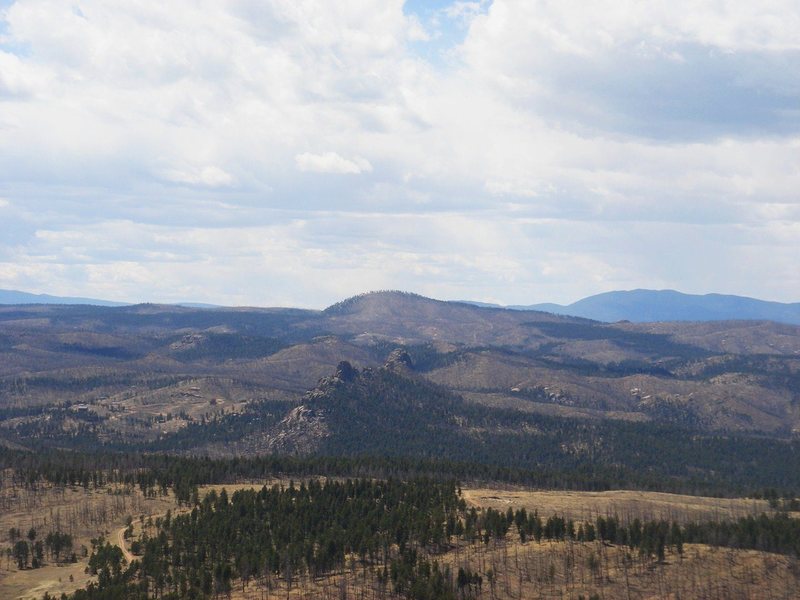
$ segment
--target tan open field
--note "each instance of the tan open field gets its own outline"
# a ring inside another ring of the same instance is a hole
[[[562,491],[534,491],[519,489],[462,488],[464,498],[470,504],[486,508],[490,507],[505,511],[510,507],[516,511],[524,507],[527,511],[538,510],[540,516],[546,517],[556,514],[576,520],[593,520],[598,516],[616,515],[624,520],[628,518],[676,520],[682,522],[693,520],[715,520],[771,512],[767,501],[741,498],[715,498],[664,493],[621,490],[598,492]]]

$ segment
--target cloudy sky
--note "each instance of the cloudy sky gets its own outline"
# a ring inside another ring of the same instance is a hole
[[[508,0],[482,1],[318,0],[0,0],[0,288],[131,301],[198,301],[225,304],[324,306],[356,292],[401,288],[444,299],[472,299],[505,303],[568,302],[601,291],[641,287],[741,294],[784,301],[800,301],[800,4],[795,0]]]

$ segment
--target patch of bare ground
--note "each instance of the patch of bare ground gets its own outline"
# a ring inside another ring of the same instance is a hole
[[[644,491],[620,490],[597,492],[565,491],[536,491],[520,489],[464,488],[462,492],[465,499],[471,505],[505,511],[510,507],[515,511],[524,507],[528,513],[536,509],[543,518],[556,514],[572,520],[592,521],[598,516],[615,515],[626,521],[636,518],[643,520],[662,519],[679,522],[728,519],[771,512],[768,501],[742,498],[717,498]]]
[[[119,486],[60,488],[45,484],[39,485],[35,490],[14,484],[10,477],[5,476],[0,487],[0,588],[0,599],[39,599],[46,593],[58,596],[86,586],[93,578],[86,573],[92,539],[102,536],[114,543],[118,543],[118,533],[129,515],[135,519],[163,513],[176,506],[172,496],[145,497],[139,488]],[[76,562],[71,562],[67,556],[58,563],[46,555],[45,565],[39,568],[19,569],[7,551],[13,545],[9,534],[12,528],[19,529],[25,540],[29,529],[36,529],[36,540],[43,540],[48,533],[57,531],[71,535],[73,540],[71,552],[75,554]]]

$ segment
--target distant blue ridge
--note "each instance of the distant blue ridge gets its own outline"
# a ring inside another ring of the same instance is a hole
[[[74,304],[115,307],[116,306],[126,306],[126,303],[115,302],[96,299],[76,297],[63,297],[44,294],[35,294],[13,290],[0,290],[0,304]]]
[[[4,290],[0,289],[0,305],[50,304],[57,305],[87,305],[109,307],[133,306],[133,303],[129,303],[117,302],[99,299],[79,297],[65,297],[46,294],[36,294],[14,290]],[[179,302],[175,303],[169,303],[169,305],[189,308],[210,309],[224,308],[218,305],[194,302]]]
[[[734,295],[712,294],[700,295],[686,294],[672,290],[650,290],[639,289],[628,291],[612,291],[591,296],[568,305],[548,303],[510,306],[505,308],[517,310],[535,310],[608,322],[627,320],[635,322],[752,320],[767,320],[782,323],[800,325],[800,303],[781,303]],[[492,306],[475,302],[480,306]]]

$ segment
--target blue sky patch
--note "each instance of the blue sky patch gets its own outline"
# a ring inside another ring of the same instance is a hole
[[[437,0],[408,0],[404,5],[404,14],[415,15],[431,39],[411,42],[411,48],[417,55],[436,66],[443,66],[450,62],[452,55],[451,51],[463,42],[466,36],[471,18],[478,14],[485,14],[492,3],[487,0],[467,1]]]

